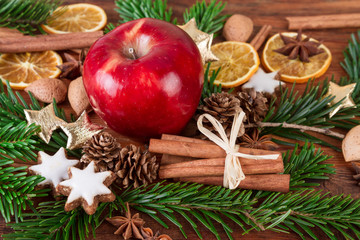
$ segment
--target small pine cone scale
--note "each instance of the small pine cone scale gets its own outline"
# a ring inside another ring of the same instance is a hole
[[[118,175],[118,180],[124,188],[126,188],[133,184],[133,187],[136,188],[142,185],[146,185],[153,182],[157,178],[157,174],[159,166],[156,160],[156,156],[152,156],[148,151],[142,152],[140,148],[133,145],[129,146],[121,149],[119,159],[120,160],[116,163],[114,172]]]
[[[196,120],[201,115],[206,113],[211,115],[221,123],[228,137],[229,137],[231,130],[234,115],[238,113],[242,110],[240,106],[240,99],[233,95],[225,92],[219,93],[214,93],[209,97],[204,99],[204,104],[198,107],[198,115],[196,116]],[[205,117],[204,120],[204,127],[215,133],[215,130],[212,125]],[[238,135],[241,136],[246,130],[242,127]]]
[[[103,171],[113,170],[115,165],[114,162],[119,158],[120,150],[121,146],[111,134],[103,132],[93,136],[83,147],[83,152],[84,154],[81,159],[81,162],[88,164],[93,160],[98,170]]]
[[[243,110],[245,112],[247,119],[245,120],[249,123],[255,123],[263,120],[267,113],[269,109],[268,105],[268,101],[266,97],[260,92],[256,92],[254,89],[250,89],[246,91],[239,92],[237,96],[240,101],[240,106]]]

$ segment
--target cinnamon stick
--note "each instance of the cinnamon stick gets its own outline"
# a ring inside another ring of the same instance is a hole
[[[268,174],[264,175],[249,175],[243,180],[241,182],[238,188],[247,189],[260,190],[264,191],[287,192],[289,191],[290,178],[290,174]],[[209,185],[216,185],[223,186],[223,177],[219,177],[215,176],[216,177],[199,177],[179,178],[178,180],[185,182],[192,182]]]
[[[325,15],[311,16],[307,16],[285,17],[289,23],[288,27],[290,30],[301,29],[316,29],[335,28],[356,27],[360,27],[360,13],[353,13],[349,14],[345,14]]]
[[[190,157],[176,156],[167,154],[163,154],[161,160],[161,165],[165,165],[179,163],[186,161],[192,161],[197,159]]]
[[[153,153],[158,153],[174,155],[181,156],[199,158],[218,158],[225,157],[226,153],[222,148],[213,144],[192,143],[176,141],[166,140],[150,139],[149,151]]]
[[[217,158],[213,159],[203,159],[172,164],[166,165],[161,165],[159,173],[160,178],[169,178],[190,177],[213,176],[223,176],[224,172],[225,162],[224,158]],[[282,160],[260,160],[242,159],[241,164],[244,174],[258,174],[281,173],[284,171],[284,168]],[[213,167],[218,167],[217,172],[211,175],[209,169]]]
[[[104,34],[101,30],[96,32],[83,32],[63,34],[46,35],[36,36],[9,37],[5,38],[0,38],[0,53],[9,53],[32,52],[38,51],[57,50],[63,50],[89,47],[99,38]]]
[[[214,144],[213,142],[207,140],[203,140],[199,139],[186,137],[174,135],[164,134],[162,134],[161,139],[164,140],[169,140],[176,141],[193,143],[197,143]],[[196,158],[180,156],[171,155],[167,154],[163,154],[162,158],[161,159],[161,164],[163,165],[177,163],[185,161],[196,160]]]
[[[149,152],[166,154],[180,156],[198,158],[226,158],[226,152],[220,147],[214,144],[210,143],[193,143],[181,141],[162,140],[156,139],[150,139]],[[281,153],[272,151],[257,149],[252,149],[239,147],[237,151],[247,154],[256,155],[260,155],[279,154],[279,158],[281,158]]]
[[[183,142],[196,143],[211,144],[216,144],[212,142],[213,141],[199,139],[195,138],[191,138],[182,136],[166,134],[162,134],[161,139],[163,140],[167,140]]]
[[[0,27],[0,38],[9,37],[20,37],[24,35],[19,31],[17,29],[13,29],[2,27]]]
[[[255,37],[254,37],[250,43],[257,51],[262,45],[271,31],[272,30],[272,26],[270,25],[265,25],[261,27],[261,28]]]

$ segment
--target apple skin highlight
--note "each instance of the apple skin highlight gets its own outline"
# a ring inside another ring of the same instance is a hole
[[[164,133],[171,134],[178,134],[192,117],[198,105],[202,92],[204,72],[200,53],[196,45],[187,33],[171,23],[155,19],[145,18],[125,23],[98,40],[90,49],[84,62],[83,79],[85,88],[91,104],[95,111],[107,124],[111,128],[119,133],[132,137],[157,137]]]

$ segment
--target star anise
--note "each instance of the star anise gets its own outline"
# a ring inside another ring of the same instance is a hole
[[[79,56],[79,60],[76,59],[73,55],[66,53],[64,53],[65,62],[62,64],[57,66],[61,71],[60,78],[65,78],[70,79],[72,80],[77,78],[82,75],[82,69],[86,54],[86,50],[82,49],[82,50]]]
[[[157,232],[154,236],[152,229],[148,228],[141,228],[141,233],[144,238],[144,240],[171,240],[173,239],[169,236],[165,234],[163,234],[159,236],[159,232]]]
[[[106,218],[106,220],[116,227],[118,227],[118,229],[113,233],[116,234],[122,234],[122,235],[125,240],[128,239],[133,238],[131,237],[138,239],[144,239],[140,231],[140,230],[143,226],[145,223],[145,221],[139,217],[139,213],[134,214],[136,215],[131,216],[130,208],[128,203],[126,203],[127,208],[126,217],[121,216],[117,216],[110,218]]]
[[[265,135],[261,137],[260,138],[260,133],[258,129],[255,128],[252,133],[252,134],[251,138],[248,134],[245,133],[241,138],[240,146],[248,148],[261,149],[269,150],[273,150],[278,148],[278,145],[275,143],[271,141],[271,137],[269,135]]]
[[[314,41],[310,41],[310,40],[309,36],[302,40],[302,33],[301,28],[298,32],[297,37],[295,38],[285,36],[281,33],[280,36],[285,45],[284,47],[274,50],[275,52],[288,56],[289,59],[296,59],[299,55],[299,59],[303,62],[310,62],[309,57],[316,55],[317,55],[324,52],[324,50],[318,47],[322,44]]]

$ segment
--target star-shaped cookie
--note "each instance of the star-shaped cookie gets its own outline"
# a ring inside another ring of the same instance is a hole
[[[253,75],[247,83],[243,85],[243,88],[253,88],[257,92],[270,93],[270,94],[274,93],[275,89],[284,83],[275,79],[275,77],[278,73],[279,72],[275,72],[267,73],[262,70],[264,69],[259,68],[257,72]]]
[[[60,193],[68,197],[65,206],[65,211],[70,211],[76,208],[81,205],[84,209],[87,214],[91,215],[95,213],[99,202],[111,202],[115,200],[115,196],[108,187],[116,179],[116,175],[110,171],[101,172],[95,173],[95,167],[94,162],[91,162],[86,168],[82,170],[74,167],[69,168],[69,175],[70,179],[60,182],[56,189]]]
[[[25,116],[27,121],[29,125],[33,123],[40,126],[41,130],[38,134],[38,135],[44,142],[49,143],[53,132],[55,130],[62,125],[66,124],[66,122],[55,115],[54,108],[53,104],[49,104],[48,106],[44,108],[39,111],[35,110],[24,110]]]
[[[65,133],[68,137],[67,145],[66,148],[72,150],[80,147],[89,140],[92,136],[101,132],[104,128],[102,126],[94,124],[91,122],[89,117],[85,111],[84,111],[79,118],[75,122],[62,125],[61,128]]]
[[[64,148],[60,148],[53,156],[46,154],[45,152],[39,151],[38,160],[39,164],[29,167],[30,172],[32,172],[38,175],[45,177],[45,180],[39,183],[39,185],[51,185],[55,189],[60,182],[69,178],[68,173],[68,169],[74,166],[80,162],[77,160],[73,160],[67,159]]]

